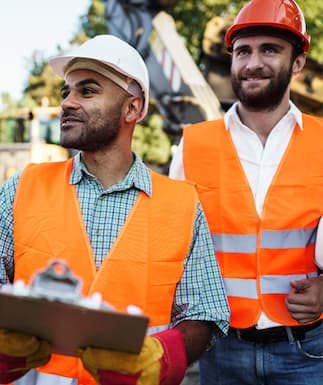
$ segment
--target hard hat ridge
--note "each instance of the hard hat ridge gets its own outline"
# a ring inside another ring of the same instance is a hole
[[[309,48],[310,38],[306,31],[306,25],[304,15],[295,0],[250,0],[239,12],[232,26],[227,31],[225,37],[225,42],[228,48],[232,48],[232,44],[235,38],[245,29],[253,27],[271,27],[272,30],[277,29],[281,31],[288,31],[295,36],[296,42],[299,40],[302,51],[307,52]],[[290,35],[282,33],[282,39],[286,38]]]
[[[113,69],[112,67],[105,64],[103,62],[92,59],[82,58],[74,58],[65,65],[63,69],[65,77],[67,79],[68,74],[76,70],[85,69],[93,71],[101,74],[112,81],[130,94],[136,96],[140,96],[144,97],[143,92],[139,84],[134,79],[127,76]]]
[[[57,74],[63,77],[71,71],[71,63],[76,68],[81,69],[80,64],[83,60],[84,69],[91,69],[102,74],[132,94],[136,94],[137,90],[140,89],[143,99],[143,109],[140,116],[137,120],[137,122],[141,121],[147,115],[149,100],[149,79],[147,67],[144,61],[136,49],[124,41],[112,35],[97,35],[65,55],[52,58],[49,62]]]

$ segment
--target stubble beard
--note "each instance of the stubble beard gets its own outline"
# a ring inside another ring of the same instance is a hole
[[[241,85],[242,82],[238,75],[231,74],[231,81],[233,90],[238,99],[244,107],[252,111],[262,111],[266,110],[271,111],[275,109],[281,102],[290,83],[292,76],[292,65],[291,62],[287,69],[282,69],[278,74],[276,78],[270,80],[269,84],[258,92],[252,93],[245,91]]]
[[[82,125],[78,134],[75,133],[75,129],[73,128],[69,130],[61,130],[60,143],[63,147],[82,151],[93,152],[101,151],[110,147],[114,144],[119,134],[120,128],[121,108],[120,104],[113,109],[104,114],[99,110],[92,110],[90,117],[85,116],[84,112],[80,113],[70,112],[66,111],[65,114],[77,117],[82,121]]]

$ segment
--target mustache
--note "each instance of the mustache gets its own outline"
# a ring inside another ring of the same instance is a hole
[[[246,70],[242,72],[241,73],[239,77],[241,79],[251,77],[267,78],[272,76],[272,73],[268,71],[261,69],[257,69],[253,70]]]
[[[83,120],[84,118],[84,114],[81,112],[76,112],[73,110],[66,110],[63,112],[61,112],[60,117],[61,120],[64,119],[70,118],[71,119]]]

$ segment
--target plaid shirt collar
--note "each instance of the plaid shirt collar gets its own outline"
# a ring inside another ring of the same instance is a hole
[[[152,183],[150,174],[147,167],[139,157],[138,155],[134,153],[134,162],[131,167],[128,173],[123,180],[109,187],[106,191],[107,193],[115,191],[124,191],[133,188],[135,188],[143,192],[150,197],[152,194]],[[72,171],[70,177],[70,183],[75,185],[81,183],[85,179],[96,179],[96,177],[89,172],[86,167],[82,159],[80,151],[74,158]]]

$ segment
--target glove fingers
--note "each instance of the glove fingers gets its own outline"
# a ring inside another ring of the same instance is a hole
[[[147,366],[141,373],[141,375],[137,383],[137,385],[148,385],[146,384],[153,385],[159,385],[160,383],[160,375],[161,369],[160,362],[159,360],[157,361],[150,364],[152,365]]]
[[[137,359],[136,355],[128,354],[115,351],[96,349],[89,347],[81,351],[81,357],[84,367],[96,378],[98,378],[98,370],[111,370],[117,372],[126,373],[130,373],[127,369],[128,367],[132,368],[131,373],[137,373]]]
[[[39,342],[36,337],[27,335],[22,333],[13,332],[8,330],[0,329],[0,353],[10,356],[15,357],[23,357],[32,354],[38,350],[39,346]]]
[[[25,366],[25,357],[15,357],[9,356],[2,354],[0,354],[0,373],[13,372],[11,371],[20,370],[20,368],[21,368]]]
[[[31,368],[35,368],[44,365],[50,360],[52,351],[51,346],[47,341],[43,340],[39,341],[39,347],[37,351],[33,354],[27,357],[26,362],[26,366],[28,369]]]
[[[31,355],[24,357],[16,357],[8,355],[0,354],[0,373],[11,373],[21,371],[26,371],[32,368],[35,368],[43,365],[47,363],[51,356],[51,348],[50,344],[46,341],[39,341],[39,348],[36,352]]]
[[[159,362],[159,361],[163,354],[163,349],[160,343],[157,339],[146,336],[143,347],[139,355],[125,353],[121,352],[99,349],[91,348],[89,347],[81,351],[81,358],[87,370],[92,373],[96,373],[98,369],[109,370],[124,373],[137,373],[152,365],[155,362]]]

